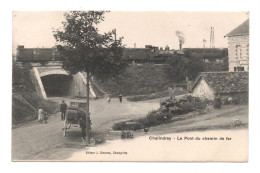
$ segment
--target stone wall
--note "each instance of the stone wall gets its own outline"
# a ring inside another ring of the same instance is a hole
[[[86,86],[83,81],[80,75],[79,74],[78,72],[77,74],[73,75],[73,77],[72,81],[70,85],[70,94],[69,94],[70,96],[79,97],[86,97]],[[91,97],[91,94],[90,95]]]
[[[233,101],[237,101],[239,103],[248,103],[248,92],[241,92],[237,93],[230,93],[220,94],[221,99],[223,103],[229,98],[232,98]]]
[[[36,75],[34,69],[31,69],[30,72],[30,77],[34,85],[35,89],[38,94],[38,95],[43,97],[42,94],[41,89],[37,80]]]

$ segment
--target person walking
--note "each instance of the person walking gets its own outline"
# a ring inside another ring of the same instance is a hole
[[[61,118],[61,120],[65,120],[65,116],[67,108],[67,105],[63,99],[62,102],[60,106]]]
[[[77,111],[79,123],[82,133],[82,138],[81,136],[82,141],[86,141],[87,138],[88,140],[88,144],[90,140],[91,127],[91,123],[92,125],[89,114],[88,115],[84,109],[78,109]]]
[[[77,111],[79,124],[81,129],[82,135],[81,139],[83,140],[81,141],[86,141],[86,114],[84,110],[82,109],[78,109]]]
[[[43,122],[47,124],[47,121],[49,116],[47,111],[44,111],[43,116]]]
[[[110,94],[107,99],[107,102],[110,103],[111,101],[111,99]]]
[[[38,109],[38,121],[41,122],[42,122],[43,118],[43,114],[44,114],[43,110],[40,106]]]
[[[119,98],[120,103],[122,103],[122,93],[121,95],[120,93]]]

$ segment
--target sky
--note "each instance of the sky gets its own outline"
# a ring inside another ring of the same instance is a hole
[[[141,12],[125,11],[112,11],[105,14],[105,21],[99,24],[98,27],[101,33],[109,31],[116,28],[117,32],[117,36],[123,36],[124,38],[123,42],[126,47],[134,47],[135,43],[137,48],[142,48],[146,45],[151,45],[160,47],[164,47],[167,45],[172,49],[178,49],[179,45],[178,37],[176,35],[176,31],[179,31],[183,33],[185,40],[182,48],[189,47],[199,48],[203,47],[203,39],[207,39],[206,47],[210,47],[210,28],[214,26],[214,31],[215,47],[222,48],[228,46],[227,38],[224,38],[225,35],[249,18],[249,14],[245,11],[239,12],[181,12],[159,11],[145,11]],[[27,48],[44,47],[51,47],[55,45],[55,40],[53,36],[53,29],[62,28],[61,22],[65,20],[63,15],[65,11],[44,11],[40,12],[32,11],[13,11],[13,50],[15,51],[17,45],[23,45]]]

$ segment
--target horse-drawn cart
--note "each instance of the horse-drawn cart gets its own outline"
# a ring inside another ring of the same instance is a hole
[[[62,130],[63,130],[63,136],[65,137],[67,134],[67,130],[71,128],[72,127],[80,127],[79,124],[79,118],[80,118],[78,114],[78,110],[81,109],[85,109],[86,107],[86,103],[84,102],[70,102],[70,105],[66,113],[64,122],[64,126]]]

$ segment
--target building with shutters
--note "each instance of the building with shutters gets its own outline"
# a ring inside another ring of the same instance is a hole
[[[230,72],[239,71],[249,71],[249,19],[247,20],[236,28],[230,32],[224,37],[227,37],[228,39],[228,52],[229,70]]]

